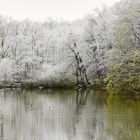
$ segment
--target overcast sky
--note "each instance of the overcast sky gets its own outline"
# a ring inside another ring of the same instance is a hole
[[[89,13],[96,7],[101,7],[102,4],[106,4],[107,6],[111,6],[111,5],[120,0],[1,0],[0,3],[0,15],[9,16],[14,18],[15,19],[22,20],[27,18],[32,20],[39,21],[43,21],[48,17],[52,17],[66,20],[71,21],[82,17],[88,13]]]

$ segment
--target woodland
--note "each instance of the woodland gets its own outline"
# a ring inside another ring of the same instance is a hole
[[[27,19],[23,21],[18,21],[8,17],[0,16],[0,87],[10,87],[25,86],[42,87],[73,87],[84,88],[97,86],[100,87],[105,87],[107,90],[116,92],[121,89],[132,90],[138,92],[140,91],[140,0],[122,0],[111,7],[103,6],[103,9],[94,9],[92,13],[90,13],[81,19],[78,19],[72,22],[69,22],[52,18],[48,18],[43,22],[35,22]]]

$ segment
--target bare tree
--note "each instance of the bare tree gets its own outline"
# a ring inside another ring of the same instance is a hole
[[[72,39],[72,40],[71,44],[68,44],[69,48],[73,54],[74,55],[75,63],[76,75],[76,79],[78,88],[87,88],[90,84],[90,82],[87,75],[86,68],[83,62],[83,60],[81,56],[79,51],[78,50],[77,44],[75,40],[76,39]]]

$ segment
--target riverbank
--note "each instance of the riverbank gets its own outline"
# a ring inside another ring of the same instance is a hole
[[[77,89],[77,87],[76,83],[47,83],[43,82],[45,83],[41,82],[43,83],[37,82],[0,82],[0,89],[7,88],[16,88],[31,89],[46,89],[50,88],[63,89]],[[105,91],[106,87],[106,84],[104,83],[93,83],[87,88],[89,89],[93,89],[91,88],[98,89],[104,89]]]
[[[34,82],[1,82],[0,85],[0,89],[15,89],[17,88],[31,90],[35,89],[37,90],[54,89],[72,89],[76,90],[79,89],[86,90],[83,88],[84,89],[80,88],[77,88],[77,87],[76,83],[68,83],[68,82],[64,84],[65,83],[49,83],[41,82],[43,83],[36,82],[32,83]],[[140,93],[140,89],[134,88],[126,85],[124,88],[124,86],[116,87],[118,86],[114,87],[112,86],[108,87],[108,83],[106,83],[102,81],[93,83],[87,88],[85,89],[93,90],[91,89],[98,90],[103,90],[108,92],[106,93],[113,94],[121,94],[119,93],[128,94],[126,93],[132,94],[136,94],[134,93],[138,94]]]

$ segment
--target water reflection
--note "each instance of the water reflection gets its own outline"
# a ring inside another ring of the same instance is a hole
[[[87,98],[89,91],[90,90],[84,90],[78,89],[80,90],[76,90],[76,101],[77,107],[80,105],[85,105],[86,103]]]
[[[132,96],[128,95],[124,95],[112,94],[108,95],[102,91],[92,91],[58,90],[29,91],[23,91],[19,90],[1,90],[0,93],[0,140],[139,140],[140,136],[140,101],[138,95]]]

